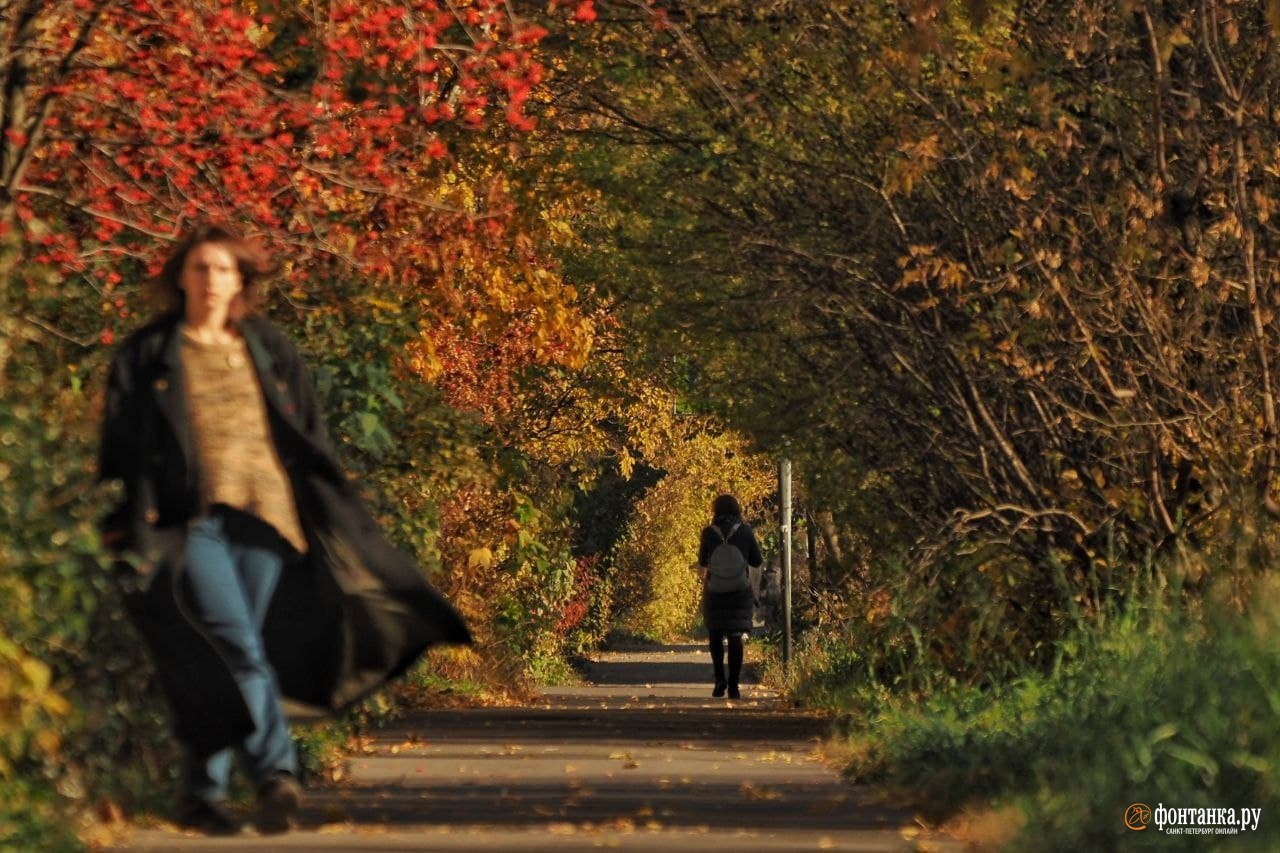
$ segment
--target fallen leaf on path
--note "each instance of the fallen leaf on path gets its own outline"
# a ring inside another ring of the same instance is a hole
[[[99,824],[80,830],[78,835],[82,843],[89,845],[90,849],[101,849],[113,847],[117,841],[121,840],[122,835],[120,826],[113,824]]]
[[[756,786],[749,782],[743,782],[740,787],[745,798],[752,801],[773,800],[781,799],[781,793],[775,789],[769,788],[765,786]]]
[[[823,850],[834,849],[836,846],[835,840],[828,836],[822,836],[818,842],[818,848]]]

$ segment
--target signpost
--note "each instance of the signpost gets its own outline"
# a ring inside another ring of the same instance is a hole
[[[791,471],[791,462],[787,459],[782,459],[779,468],[780,504],[781,518],[780,522],[782,557],[782,573],[784,624],[783,664],[784,669],[788,667],[792,654],[792,582]]]

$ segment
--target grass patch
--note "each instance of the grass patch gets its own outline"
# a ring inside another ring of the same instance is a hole
[[[1280,584],[1262,584],[1245,609],[1217,601],[1192,610],[1167,595],[1142,602],[1100,626],[1082,628],[1063,644],[1057,663],[1049,672],[1028,671],[998,684],[981,687],[947,686],[911,695],[893,692],[869,677],[862,655],[847,646],[813,650],[799,663],[792,684],[807,703],[840,710],[848,739],[841,746],[850,777],[877,785],[896,800],[911,803],[933,822],[995,812],[1001,825],[1021,824],[1024,829],[1008,841],[1009,849],[1043,851],[1123,848],[1273,850],[1280,839]],[[1221,836],[1163,834],[1155,825],[1139,833],[1125,827],[1125,809],[1132,803],[1181,808],[1262,808],[1262,821],[1256,832]]]

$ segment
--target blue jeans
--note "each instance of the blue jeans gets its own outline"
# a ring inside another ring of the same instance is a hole
[[[289,546],[269,526],[246,514],[216,508],[213,514],[194,523],[189,531],[185,556],[184,590],[193,616],[227,661],[256,728],[238,746],[252,780],[259,784],[278,770],[297,774],[297,758],[282,705],[276,677],[266,657],[261,631]],[[186,794],[208,801],[225,800],[232,767],[233,748],[227,748],[204,759],[188,756],[185,768]]]

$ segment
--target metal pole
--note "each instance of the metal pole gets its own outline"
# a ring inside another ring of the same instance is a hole
[[[792,577],[791,478],[791,462],[787,459],[782,459],[779,466],[782,553],[784,628],[783,660],[784,668],[788,667],[792,654]]]

